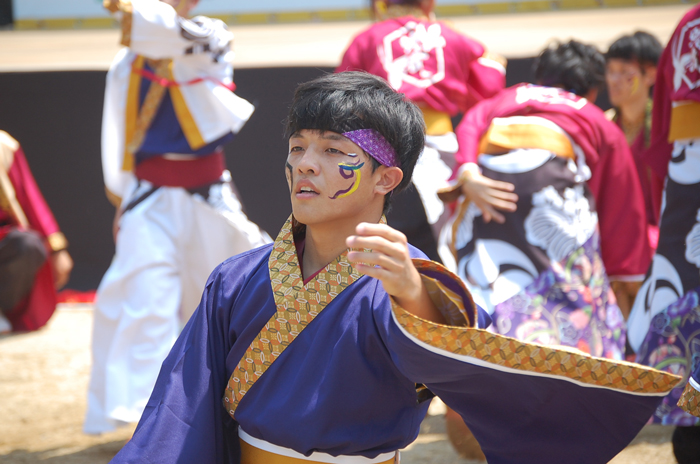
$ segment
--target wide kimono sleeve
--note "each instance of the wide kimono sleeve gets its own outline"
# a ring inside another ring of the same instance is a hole
[[[634,364],[592,357],[581,352],[531,344],[475,328],[476,310],[466,289],[458,278],[436,264],[427,262],[416,264],[421,273],[441,283],[443,296],[430,295],[452,325],[440,325],[416,317],[393,302],[391,314],[377,324],[387,328],[385,342],[398,369],[412,381],[424,384],[462,417],[479,442],[490,464],[559,464],[563,462],[587,464],[606,463],[627,445],[644,425],[663,397],[680,381],[679,377]],[[462,311],[461,326],[454,324]]]
[[[465,109],[469,109],[478,102],[492,97],[505,88],[506,80],[506,60],[498,55],[488,51],[485,47],[469,38],[463,37],[469,47],[474,49],[478,58],[472,61],[469,65],[467,81],[467,100]]]
[[[458,152],[455,154],[456,170],[462,165],[468,163],[476,163],[479,152],[479,146],[481,138],[489,127],[493,118],[493,111],[498,107],[499,95],[477,103],[472,109],[467,112],[455,130],[459,146]]]
[[[7,172],[7,176],[13,188],[15,197],[27,222],[26,226],[37,232],[46,240],[48,247],[53,251],[58,251],[66,248],[68,244],[58,225],[33,176],[21,147],[17,145],[11,165]]]
[[[698,364],[683,392],[678,404],[684,411],[697,417],[700,417],[700,364]]]
[[[222,407],[222,397],[228,378],[226,367],[226,358],[236,337],[231,328],[231,317],[233,302],[243,282],[231,282],[231,277],[222,271],[223,264],[215,270],[207,283],[199,306],[185,327],[162,366],[154,389],[132,439],[124,447],[111,462],[116,463],[160,463],[237,464],[240,459],[237,425]]]
[[[595,198],[601,237],[601,251],[604,264],[610,280],[631,281],[642,282],[652,259],[650,254],[639,251],[649,249],[648,236],[646,226],[646,213],[642,189],[632,155],[623,133],[616,125],[608,121],[603,121],[601,132],[601,141],[598,147],[598,159],[591,169],[592,174],[588,184]]]
[[[233,34],[228,31],[226,25],[222,21],[201,17],[190,19],[181,17],[172,6],[159,0],[104,0],[104,6],[119,16],[122,32],[121,44],[130,48],[133,52],[154,59],[163,59],[177,57],[198,52],[197,48],[205,47],[211,50],[217,50],[228,47],[233,38]]]

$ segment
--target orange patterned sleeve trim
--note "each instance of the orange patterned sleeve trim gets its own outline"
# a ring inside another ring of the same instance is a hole
[[[685,388],[677,405],[685,411],[694,416],[700,417],[700,391],[696,390],[689,382]]]
[[[681,377],[638,364],[595,357],[565,347],[545,346],[529,343],[473,327],[459,327],[434,323],[409,313],[392,299],[392,309],[396,322],[407,335],[425,345],[426,349],[464,362],[527,374],[548,376],[587,385],[640,394],[665,395],[681,381]],[[429,269],[450,278],[457,279],[470,299],[471,297],[461,281],[439,264],[426,261],[415,265],[420,269]],[[468,306],[451,292],[438,298],[445,303],[444,309],[451,304],[463,309]],[[469,300],[470,310],[475,311],[474,302]],[[454,309],[448,309],[446,314],[454,314]],[[697,411],[697,395],[694,399]]]

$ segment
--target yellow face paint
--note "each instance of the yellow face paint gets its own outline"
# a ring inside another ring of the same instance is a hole
[[[640,87],[640,81],[639,76],[635,75],[632,81],[632,85],[631,92],[632,95],[636,94]]]
[[[361,180],[361,174],[360,169],[364,166],[364,162],[356,164],[344,163],[338,163],[341,176],[347,179],[355,177],[353,184],[348,189],[340,190],[333,195],[330,199],[337,199],[349,196],[356,191]]]

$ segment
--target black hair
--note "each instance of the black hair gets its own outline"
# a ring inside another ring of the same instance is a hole
[[[403,172],[403,180],[393,191],[398,192],[409,186],[415,164],[424,147],[425,139],[425,126],[422,114],[419,108],[402,94],[393,90],[385,80],[365,72],[343,72],[334,74],[327,74],[298,86],[296,90],[286,123],[286,138],[304,129],[335,132],[340,134],[361,129],[373,129],[379,132],[394,149],[397,155],[399,166]],[[385,200],[385,212],[388,208],[389,194]],[[372,158],[374,170],[380,165]]]
[[[595,47],[573,40],[566,43],[556,43],[546,48],[536,59],[534,65],[534,71],[536,82],[542,85],[554,87],[560,87],[579,96],[585,96],[591,89],[600,89],[605,81],[605,58]]]
[[[638,31],[631,35],[625,35],[619,38],[610,46],[608,51],[605,55],[606,60],[613,59],[618,59],[637,62],[642,68],[647,65],[657,66],[661,55],[663,51],[663,47],[656,37],[644,31]]]

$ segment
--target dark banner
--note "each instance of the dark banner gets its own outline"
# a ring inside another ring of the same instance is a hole
[[[100,134],[105,72],[99,71],[0,73],[0,87],[2,91],[2,108],[0,112],[0,129],[5,130],[21,143],[35,177],[70,244],[70,251],[75,261],[75,268],[68,287],[84,291],[96,288],[111,259],[114,249],[111,232],[114,209],[105,197],[100,158]],[[333,70],[331,68],[288,68],[240,69],[235,72],[237,94],[253,103],[257,108],[251,119],[238,135],[226,148],[227,163],[248,216],[273,236],[283,224],[290,211],[289,201],[284,172],[287,143],[283,136],[283,122],[296,85]],[[532,59],[519,59],[508,62],[508,85],[531,80]]]

